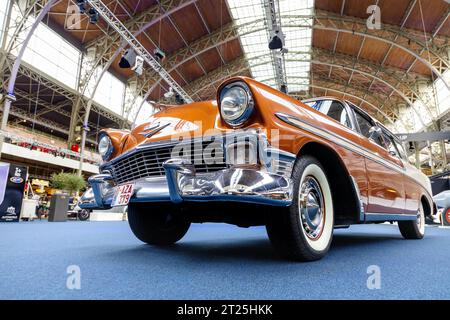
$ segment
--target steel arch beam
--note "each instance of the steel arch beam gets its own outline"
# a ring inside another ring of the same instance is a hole
[[[356,98],[361,101],[363,101],[370,105],[370,106],[384,117],[388,121],[392,124],[394,124],[394,119],[387,114],[380,108],[366,99],[360,97],[354,93],[362,94],[366,88],[355,86],[350,86],[343,82],[323,76],[325,77],[321,77],[312,79],[312,82],[307,85],[310,87],[316,87],[320,86],[330,91],[338,91],[344,95],[350,96]],[[370,97],[379,103],[382,101],[375,95],[371,93]],[[399,118],[398,114],[394,110],[390,111],[398,118]],[[353,92],[346,91],[346,89],[351,89]],[[301,76],[298,80],[304,80]],[[320,82],[317,85],[317,79]],[[294,84],[296,79],[298,78],[294,78]],[[330,86],[334,84],[334,87]]]
[[[174,70],[182,64],[189,60],[192,56],[188,58],[181,59],[183,52],[178,52],[167,60],[171,62],[166,65],[173,67],[169,69],[170,72]],[[289,16],[291,18],[286,26],[291,27],[298,26],[299,23],[296,17],[301,18],[309,18],[312,16]],[[226,31],[233,34],[228,39],[228,41],[238,37],[237,30],[246,26],[231,26]],[[253,24],[253,29],[249,28],[248,34],[249,33],[257,31],[261,29],[258,25],[259,19],[246,24]],[[156,88],[160,82],[158,79],[152,86],[145,94],[144,99],[147,100],[152,91]],[[344,17],[348,23],[349,21],[353,22],[357,21],[357,23],[362,24],[361,19],[352,18]],[[416,91],[409,87],[411,92],[418,99],[420,99],[420,95],[418,95]],[[415,43],[419,43],[424,46],[420,41],[412,37],[407,38],[412,40]],[[214,47],[212,44],[211,46],[202,48],[203,50],[210,49]],[[370,35],[379,40],[386,41],[386,39],[383,39],[377,36],[377,37]],[[327,19],[331,17],[326,16],[322,16],[318,19]],[[219,45],[227,41],[227,40],[222,38],[222,42],[215,44]],[[400,46],[403,50],[413,52],[407,48]],[[321,28],[314,25],[313,28]],[[335,19],[334,16],[330,18]],[[394,44],[398,47],[400,45]],[[343,19],[341,16],[339,19]],[[398,29],[396,32],[400,32]],[[367,35],[364,32],[363,35]],[[407,34],[402,36],[408,36]],[[337,30],[336,28],[332,30]],[[394,45],[392,41],[390,42]],[[349,32],[349,30],[345,30]],[[242,31],[239,32],[242,33]]]
[[[145,30],[174,12],[178,10],[186,7],[196,2],[198,0],[162,0],[156,5],[152,6],[144,11],[134,16],[129,20],[124,23],[125,27],[129,29],[130,31],[135,32],[141,29]],[[96,43],[101,42],[109,38],[115,38],[116,32],[111,29],[104,35],[98,38],[87,43],[86,48],[96,46]]]
[[[232,76],[243,72],[249,69],[248,61],[243,58],[239,58],[228,64],[228,68],[224,69],[219,68],[211,72],[206,76],[200,78],[196,80],[189,85],[185,87],[185,91],[195,93],[200,87],[203,92],[213,87],[219,83]],[[383,111],[366,99],[364,99],[371,107],[385,117],[387,121],[393,124],[394,120]],[[270,56],[261,56],[254,60],[256,63],[263,64],[270,60]],[[342,89],[334,88],[333,87],[334,91],[338,91],[349,96],[353,96],[359,100],[363,100],[363,99],[349,92],[346,92]],[[364,92],[362,88],[355,88],[352,86],[349,87],[358,90],[361,94]],[[381,103],[381,100],[374,96],[370,96],[374,100]],[[327,81],[332,82],[328,78],[321,81]],[[316,83],[312,85],[318,86]],[[252,62],[251,58],[249,61]],[[394,115],[396,113],[393,111]],[[344,86],[343,84],[340,85]]]
[[[314,17],[314,22],[313,29],[346,33],[369,38],[389,44],[398,48],[406,52],[414,57],[425,65],[439,77],[445,83],[446,87],[450,90],[449,86],[444,79],[441,71],[437,69],[434,65],[422,57],[420,55],[420,48],[429,48],[428,51],[447,69],[450,67],[449,62],[433,49],[419,39],[401,30],[397,27],[391,26],[384,24],[382,30],[370,30],[367,28],[365,20],[343,16],[338,16],[330,15],[323,11],[317,10],[318,15]],[[407,41],[402,45],[400,40],[394,41],[395,37],[399,35]],[[290,15],[285,18],[290,18]]]
[[[360,32],[349,30],[342,29],[331,27],[324,27],[318,26],[313,28],[318,29],[332,31],[358,35],[387,43],[407,52],[425,65],[432,71],[437,75],[437,77],[441,79],[450,91],[450,86],[445,80],[441,72],[438,71],[433,65],[416,53],[394,42],[387,39],[380,38],[380,37]]]
[[[198,56],[207,51],[213,48],[218,47],[231,41],[237,39],[242,35],[253,33],[265,29],[262,18],[239,25],[232,23],[229,24],[217,31],[211,34],[201,38],[189,45],[189,47],[185,47],[166,58],[166,61],[162,64],[168,71],[169,73],[175,71],[182,65],[193,58]],[[143,97],[144,101],[147,100],[152,93],[161,84],[161,79],[156,79],[157,75],[156,73],[151,71],[145,73],[146,83],[153,82],[150,88],[145,93]],[[130,115],[131,110],[128,111],[126,118]],[[131,105],[132,106],[136,99],[135,99]]]
[[[22,62],[19,71],[20,74],[39,83],[47,89],[51,90],[54,93],[67,99],[64,103],[71,105],[77,94],[76,91],[73,90],[60,83],[58,83],[51,79],[47,78],[25,62]],[[57,131],[65,133],[69,131],[64,127],[51,121],[46,124],[47,119],[40,116],[50,111],[55,111],[69,117],[70,119],[70,112],[62,110],[54,110],[55,106],[41,100],[38,102],[45,109],[37,114],[36,123],[50,129],[57,129]],[[110,111],[101,106],[94,105],[93,110],[102,116],[118,124],[118,117]],[[37,97],[33,96],[28,93],[15,87],[15,92],[17,92],[17,98],[23,98],[35,102]],[[14,112],[16,108],[12,108],[10,114],[19,118],[28,120],[29,121],[33,121],[35,116],[31,117],[25,113],[20,111]],[[5,61],[9,64],[12,64],[9,56]],[[93,139],[87,139],[91,143],[97,143]],[[10,66],[5,68],[10,69]]]
[[[215,84],[219,81],[223,81],[227,76],[241,72],[248,69],[250,65],[253,66],[270,62],[270,57],[261,56],[254,59],[245,60],[246,59],[237,59],[230,64],[228,69],[224,70],[220,68],[213,71],[208,75],[200,78],[192,82],[192,83],[185,87],[187,91],[192,93],[206,90]],[[383,100],[378,99],[380,104]],[[364,92],[363,87],[360,91]],[[249,63],[245,64],[243,60]],[[394,114],[397,113],[393,111]]]
[[[394,125],[395,124],[391,118],[381,110],[373,104],[367,100],[347,92],[345,92],[341,90],[324,87],[319,85],[309,84],[309,87],[318,89],[331,91],[339,93],[345,95],[349,96],[365,103],[378,112],[384,116],[390,123]],[[296,98],[301,98],[301,95],[297,95],[296,93],[289,94]]]
[[[14,62],[9,79],[7,89],[7,97],[4,104],[3,109],[2,120],[0,130],[4,131],[7,127],[8,118],[10,110],[14,95],[14,91],[15,83],[19,70],[22,60],[24,54],[29,42],[33,36],[34,32],[39,24],[43,19],[53,5],[57,0],[48,0],[48,1],[39,13],[32,25],[25,39],[22,43],[21,48]],[[1,139],[3,140],[3,135]]]
[[[421,119],[420,114],[416,108],[414,107],[413,103],[408,97],[395,87],[388,82],[370,73],[365,72],[361,70],[336,64],[313,60],[309,61],[313,64],[317,64],[322,65],[333,67],[337,69],[343,69],[362,74],[366,76],[377,80],[381,82],[389,87],[400,96],[407,102],[409,107],[411,107],[416,114],[417,114],[419,119]],[[423,125],[425,125],[424,122]]]
[[[78,98],[74,105],[72,116],[72,120],[70,132],[73,136],[76,124],[83,122],[85,117],[83,117],[87,110],[81,111],[83,105],[85,109],[92,104],[92,100],[96,90],[103,76],[117,57],[127,45],[125,42],[121,42],[120,36],[113,30],[106,35],[91,42],[86,46],[88,51],[92,49],[95,53],[93,61],[88,71],[84,74],[80,80],[80,93]],[[193,3],[198,0],[166,0],[158,2],[159,4],[151,7],[133,19],[124,24],[134,36],[138,36],[150,27],[163,19],[169,15]],[[94,89],[87,102],[83,101],[83,97],[88,87],[90,81],[99,66],[103,67],[98,78],[95,80]],[[161,14],[160,7],[164,8],[165,12]],[[112,48],[117,46],[117,49],[112,53]],[[68,140],[72,140],[71,136]],[[127,121],[125,117],[124,121]]]

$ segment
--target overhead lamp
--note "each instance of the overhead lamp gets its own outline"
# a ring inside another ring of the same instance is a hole
[[[177,93],[176,92],[175,97],[176,103],[181,105],[185,103],[184,99]]]
[[[97,23],[99,19],[99,15],[98,11],[94,8],[91,8],[88,13],[90,18],[90,22],[91,24],[95,24]]]
[[[130,67],[136,65],[136,60],[137,56],[136,52],[132,49],[127,49],[121,59],[119,63],[120,68],[132,68]]]
[[[86,12],[86,0],[77,0],[76,2],[79,9],[79,11],[82,15],[83,14]]]
[[[160,62],[164,60],[166,55],[165,54],[161,49],[157,48],[155,49],[154,50],[154,55],[156,59]]]
[[[174,92],[172,87],[170,87],[169,92],[168,90],[165,94],[164,92],[164,97],[168,99],[174,96]]]
[[[282,34],[278,31],[280,30],[276,30],[275,33],[269,42],[269,49],[272,50],[283,49],[283,43]]]
[[[130,69],[136,72],[135,73],[139,75],[140,77],[143,73],[144,67],[144,59],[140,56],[136,56],[136,58],[135,65]]]

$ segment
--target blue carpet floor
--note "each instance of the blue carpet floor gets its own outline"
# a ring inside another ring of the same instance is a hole
[[[263,227],[244,229],[222,224],[193,225],[184,239],[172,248],[157,248],[142,244],[132,234],[126,222],[78,222],[52,223],[35,221],[16,224],[0,224],[0,299],[325,299],[450,299],[450,229],[428,227],[425,240],[402,240],[396,225],[353,226],[349,229],[336,230],[332,247],[329,253],[323,260],[311,263],[294,263],[281,260],[274,254]],[[66,268],[70,265],[78,265],[81,271],[81,290],[69,290],[66,286]],[[381,271],[381,290],[371,290],[367,289],[367,268],[371,265],[378,265]]]

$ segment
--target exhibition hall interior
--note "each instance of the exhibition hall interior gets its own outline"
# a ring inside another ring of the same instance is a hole
[[[424,299],[450,299],[450,51],[450,0],[1,0],[0,5],[0,298],[10,300],[130,300],[195,300]]]

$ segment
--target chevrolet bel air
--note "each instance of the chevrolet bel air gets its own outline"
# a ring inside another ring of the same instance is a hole
[[[234,77],[226,81],[218,88],[216,100],[168,107],[153,115],[148,122],[130,130],[105,129],[101,133],[99,139],[99,151],[104,161],[99,174],[89,178],[90,187],[82,197],[80,207],[87,209],[108,209],[114,206],[128,205],[128,218],[130,227],[138,239],[153,245],[170,245],[181,239],[186,233],[191,223],[224,222],[244,227],[265,225],[272,244],[279,254],[289,259],[307,261],[320,259],[326,254],[332,241],[333,229],[358,224],[396,222],[403,237],[407,239],[422,239],[425,231],[425,216],[431,215],[435,209],[429,179],[417,169],[408,163],[405,150],[400,140],[384,126],[351,102],[331,97],[316,98],[300,102],[270,87],[245,77]]]

